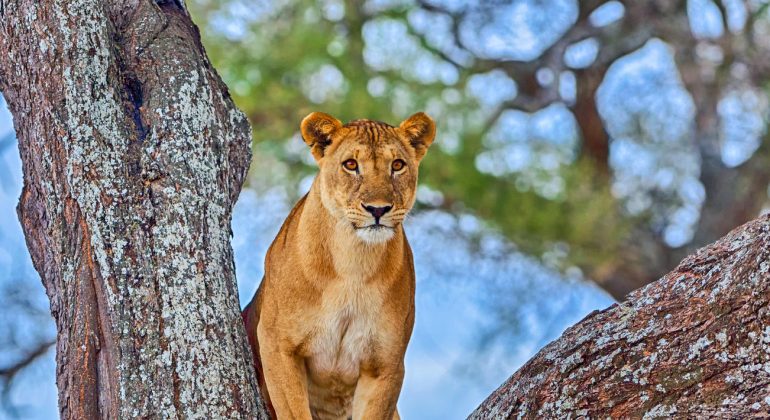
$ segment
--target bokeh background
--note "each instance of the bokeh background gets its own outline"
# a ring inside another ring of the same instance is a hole
[[[399,406],[404,419],[462,419],[536,351],[589,312],[607,306],[673,268],[682,257],[769,208],[770,146],[767,139],[770,24],[767,2],[754,0],[581,0],[365,0],[187,0],[211,60],[254,127],[254,157],[249,178],[233,214],[234,244],[241,302],[247,302],[256,289],[267,248],[293,203],[308,189],[316,168],[298,132],[299,120],[313,110],[325,111],[344,121],[366,117],[396,124],[414,112],[424,110],[438,122],[438,138],[422,164],[418,203],[406,226],[415,254],[418,281],[416,326],[406,361],[407,374]],[[56,335],[44,290],[28,256],[15,210],[23,178],[10,115],[0,98],[0,418],[57,418],[53,340]]]

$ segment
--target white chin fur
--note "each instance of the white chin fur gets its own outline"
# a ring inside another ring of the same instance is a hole
[[[356,233],[359,238],[363,241],[368,244],[380,244],[385,242],[391,239],[394,235],[394,229],[390,228],[386,228],[370,228],[356,229]]]

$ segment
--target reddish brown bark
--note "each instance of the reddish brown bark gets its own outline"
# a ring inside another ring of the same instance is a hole
[[[675,416],[681,418],[734,418],[767,417],[770,413],[770,267],[770,215],[766,215],[732,231],[728,236],[684,259],[677,268],[658,281],[632,293],[626,303],[592,313],[543,349],[489,397],[469,418],[475,419],[530,418],[661,418]]]

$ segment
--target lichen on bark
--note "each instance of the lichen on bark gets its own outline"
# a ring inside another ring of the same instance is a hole
[[[770,416],[770,288],[770,215],[765,215],[735,230],[720,240],[688,257],[673,271],[658,281],[630,294],[626,302],[592,313],[543,349],[500,387],[470,415],[470,419],[527,418],[666,418],[673,416],[684,418],[744,418]]]
[[[57,382],[60,392],[60,410],[63,418],[117,417],[212,418],[265,418],[239,314],[230,236],[230,217],[250,160],[250,128],[205,56],[198,33],[181,2],[65,0],[41,3],[30,0],[4,1],[0,32],[0,86],[13,114],[22,157],[25,185],[18,210],[35,266],[41,274],[57,324]]]

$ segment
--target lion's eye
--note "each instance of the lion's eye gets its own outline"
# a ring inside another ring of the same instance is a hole
[[[405,167],[405,163],[403,160],[399,159],[393,161],[391,166],[393,171],[395,172],[399,172],[400,171]]]
[[[349,159],[343,162],[343,167],[348,170],[351,171],[356,171],[358,167],[358,166],[357,162],[353,159]]]

